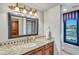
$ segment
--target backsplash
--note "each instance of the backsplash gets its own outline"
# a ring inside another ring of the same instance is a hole
[[[38,38],[43,37],[45,36],[29,36],[31,37],[27,37],[23,39],[11,39],[8,41],[0,42],[0,46],[4,46],[11,45],[18,45],[31,42],[37,39]]]
[[[0,46],[11,45],[16,45],[17,43],[17,45],[21,43],[24,43],[28,40],[26,39],[20,39],[18,40],[13,40],[2,42],[0,42]]]

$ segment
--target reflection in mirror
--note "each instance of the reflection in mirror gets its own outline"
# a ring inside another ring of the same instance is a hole
[[[14,15],[10,13],[7,15],[9,16],[8,21],[8,25],[9,29],[8,27],[9,32],[8,30],[9,34],[8,32],[9,38],[22,37],[23,36],[36,35],[38,34],[38,19],[36,18],[30,18],[22,16]]]
[[[27,18],[17,17],[12,16],[11,19],[11,35],[14,36],[22,35],[26,35],[25,31],[24,33],[24,28],[26,24],[25,25],[26,19]]]
[[[33,19],[27,18],[26,25],[26,31],[27,29],[26,34],[36,34],[37,32],[37,21]]]

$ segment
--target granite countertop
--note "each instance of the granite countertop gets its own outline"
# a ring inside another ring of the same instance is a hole
[[[40,39],[36,39],[36,40],[31,42],[31,43],[22,44],[20,45],[16,45],[4,46],[0,47],[0,55],[20,55],[30,51],[34,49],[38,48],[51,42],[53,42],[53,40],[48,40],[44,38],[38,38]]]

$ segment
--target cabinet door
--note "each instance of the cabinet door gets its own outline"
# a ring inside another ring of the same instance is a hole
[[[37,51],[33,54],[36,55],[43,55],[43,51],[41,50]]]
[[[45,55],[53,55],[53,49],[54,48],[50,47],[49,48],[45,50]]]
[[[39,48],[34,51],[34,55],[43,55],[44,53],[44,49],[45,48],[41,47]]]
[[[52,50],[55,48],[51,47],[50,48],[50,55],[53,55],[54,51]]]
[[[22,54],[24,55],[44,55],[44,48],[42,47],[35,49],[27,53]]]

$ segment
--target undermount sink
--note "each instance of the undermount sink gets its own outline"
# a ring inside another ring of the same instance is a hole
[[[22,49],[31,48],[37,45],[36,43],[29,43],[25,44],[16,46],[13,47],[17,49],[24,48]]]
[[[17,51],[21,52],[22,50],[34,47],[38,44],[34,43],[26,43],[28,44],[16,45],[18,46],[13,46],[9,48],[7,48],[3,47],[6,49],[0,49],[0,53],[3,54],[15,54],[15,53],[18,54],[19,54]],[[11,52],[12,52],[13,53],[11,53]],[[16,53],[16,52],[17,52],[18,53]]]
[[[30,43],[23,45],[28,48],[29,48],[33,47],[37,45],[36,43]]]

